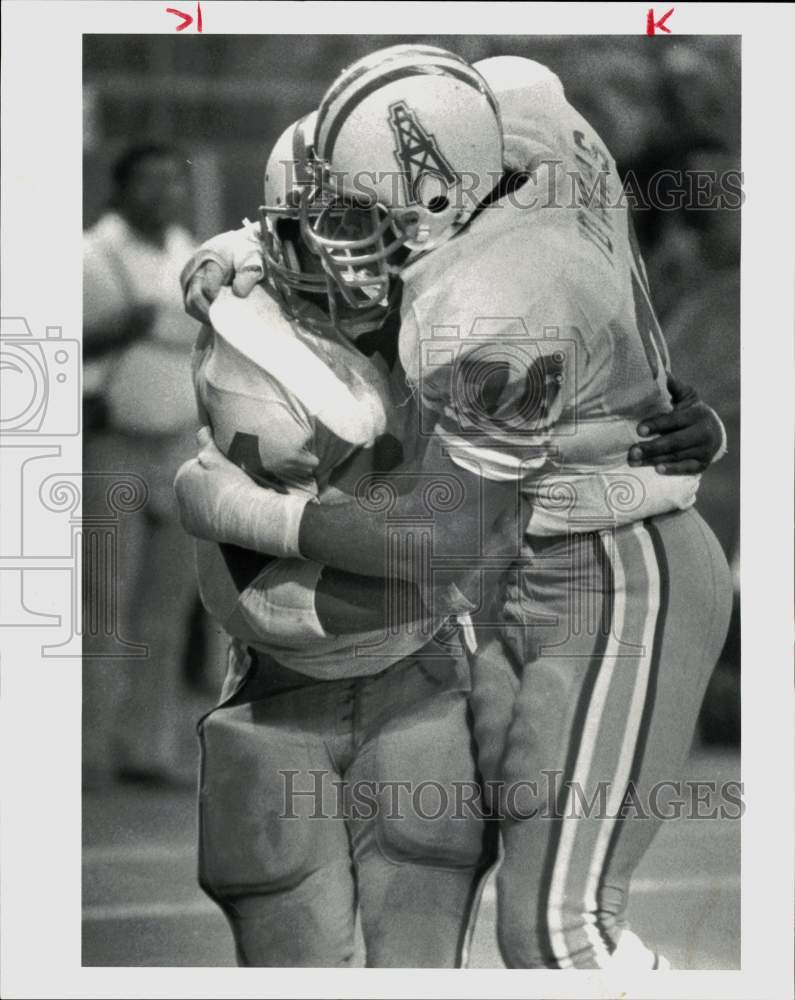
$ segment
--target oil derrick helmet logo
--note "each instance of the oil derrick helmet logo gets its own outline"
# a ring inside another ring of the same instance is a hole
[[[399,165],[407,203],[430,205],[435,197],[445,197],[449,188],[460,180],[440,149],[434,136],[426,131],[419,121],[415,112],[401,101],[389,106],[389,121],[396,140],[395,156]]]

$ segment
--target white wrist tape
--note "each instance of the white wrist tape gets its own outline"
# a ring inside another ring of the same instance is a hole
[[[230,486],[219,498],[217,514],[221,523],[221,536],[230,543],[249,549],[280,557],[302,558],[299,546],[299,531],[304,509],[310,498],[306,495],[284,494],[262,488],[252,482],[241,485]]]

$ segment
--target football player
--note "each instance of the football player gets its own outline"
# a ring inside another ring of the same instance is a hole
[[[622,925],[629,877],[659,825],[653,817],[631,824],[622,809],[628,787],[642,800],[659,778],[677,776],[686,754],[703,690],[725,635],[730,589],[724,557],[710,531],[693,509],[697,475],[666,476],[627,461],[655,414],[671,408],[665,344],[651,308],[643,264],[634,241],[615,166],[602,141],[566,101],[558,79],[528,60],[487,60],[476,70],[454,55],[430,48],[395,46],[346,69],[321,102],[313,146],[326,171],[301,197],[301,232],[347,306],[363,308],[397,270],[404,285],[399,346],[402,365],[419,399],[423,473],[457,482],[457,502],[434,512],[434,556],[471,561],[474,543],[513,524],[520,542],[516,569],[503,576],[497,621],[521,684],[509,719],[493,718],[483,733],[506,783],[528,782],[538,800],[503,824],[505,855],[499,882],[499,939],[505,962],[518,967],[656,967],[658,957]],[[404,547],[385,546],[389,525],[383,513],[356,502],[304,505],[299,517],[277,492],[256,492],[208,440],[199,458],[183,468],[177,482],[186,526],[196,535],[326,562],[353,573],[412,576],[418,553],[407,535]],[[611,790],[604,816],[578,815],[576,801],[604,785]],[[424,511],[422,489],[400,495],[388,514],[409,520]],[[561,777],[549,821],[532,822],[548,794],[540,786],[550,773]],[[346,210],[360,224],[354,237],[342,237],[334,221]],[[695,472],[701,455],[687,446],[676,471]],[[359,181],[365,172],[373,180],[375,198],[363,203]],[[592,201],[582,183],[605,183],[605,197]],[[491,700],[475,691],[476,714],[489,715]],[[539,182],[558,197],[524,199]],[[675,454],[685,430],[660,446]],[[479,656],[488,661],[492,644],[486,642]],[[368,214],[371,228],[366,238],[360,228]]]
[[[452,585],[446,588],[444,613],[430,619],[412,583],[361,577],[293,556],[288,545],[267,557],[244,545],[198,542],[198,570],[203,603],[234,639],[220,705],[201,721],[200,882],[229,918],[241,965],[340,967],[353,961],[355,915],[360,914],[369,966],[453,966],[462,962],[470,917],[484,870],[492,860],[497,834],[474,809],[452,822],[456,786],[477,787],[467,716],[468,666],[451,613],[468,607]],[[329,282],[316,257],[298,239],[297,195],[308,164],[301,158],[287,174],[282,165],[313,131],[314,115],[290,127],[276,145],[266,166],[263,230],[269,280],[242,300],[227,289],[212,305],[194,355],[194,379],[200,411],[221,450],[255,483],[273,485],[285,502],[284,535],[308,498],[332,503],[353,496],[357,483],[382,473],[411,456],[404,427],[413,408],[405,384],[378,354],[366,355],[355,342],[384,321],[389,297],[380,295],[352,310],[336,299],[333,323],[327,311]],[[449,801],[434,823],[412,804],[411,789],[430,779]],[[282,260],[294,261],[294,271],[284,274]]]

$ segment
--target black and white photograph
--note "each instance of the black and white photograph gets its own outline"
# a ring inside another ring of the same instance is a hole
[[[7,264],[19,222],[10,202],[22,175],[4,169],[4,273],[38,272],[43,305],[2,289],[3,635],[42,671],[28,696],[3,653],[5,714],[37,728],[30,763],[57,785],[58,747],[31,699],[56,702],[68,688],[69,777],[53,795],[69,803],[69,987],[14,975],[14,996],[613,996],[717,996],[791,996],[791,709],[792,500],[791,465],[792,207],[781,182],[779,219],[753,208],[764,135],[787,130],[783,90],[759,107],[759,53],[740,29],[684,30],[689,7],[636,6],[625,27],[581,28],[584,4],[556,5],[555,27],[533,34],[520,14],[545,5],[500,5],[501,18],[436,3],[372,6],[204,3],[165,9],[156,4],[35,4],[80,12],[68,75],[69,210],[31,217],[25,267]],[[70,298],[43,302],[62,233]],[[42,852],[30,842],[28,863],[38,898],[59,890],[34,874]],[[33,829],[47,789],[29,779]],[[771,893],[771,953],[757,917]],[[8,840],[3,869],[18,865],[22,839]],[[224,979],[172,980],[201,966]],[[769,315],[751,310],[769,281]],[[240,978],[242,968],[272,970],[267,979]],[[760,406],[776,426],[760,440]],[[4,813],[22,801],[9,783]],[[54,797],[48,839],[60,835]],[[37,936],[21,919],[13,940]],[[135,30],[134,7],[152,21]]]

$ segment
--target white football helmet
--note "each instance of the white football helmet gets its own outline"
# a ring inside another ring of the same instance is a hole
[[[317,259],[317,251],[309,245],[302,253],[300,212],[303,194],[308,196],[302,213],[311,226],[323,214],[325,226],[340,225],[347,209],[329,205],[316,188],[317,171],[313,155],[313,139],[317,113],[313,112],[289,126],[277,140],[267,161],[264,178],[264,203],[260,208],[260,226],[266,272],[271,287],[278,296],[286,313],[306,326],[327,328],[331,325],[349,337],[356,337],[381,325],[389,308],[389,286],[359,292],[355,311],[346,307],[346,299],[341,300],[337,284]],[[312,258],[318,263],[312,267]]]
[[[498,103],[482,76],[462,58],[445,50],[425,45],[396,45],[371,54],[348,67],[327,91],[318,109],[314,140],[316,179],[314,189],[305,188],[301,197],[301,229],[304,240],[317,253],[346,303],[353,308],[384,294],[391,276],[420,254],[441,246],[466,224],[479,204],[493,191],[503,173],[502,131]]]

